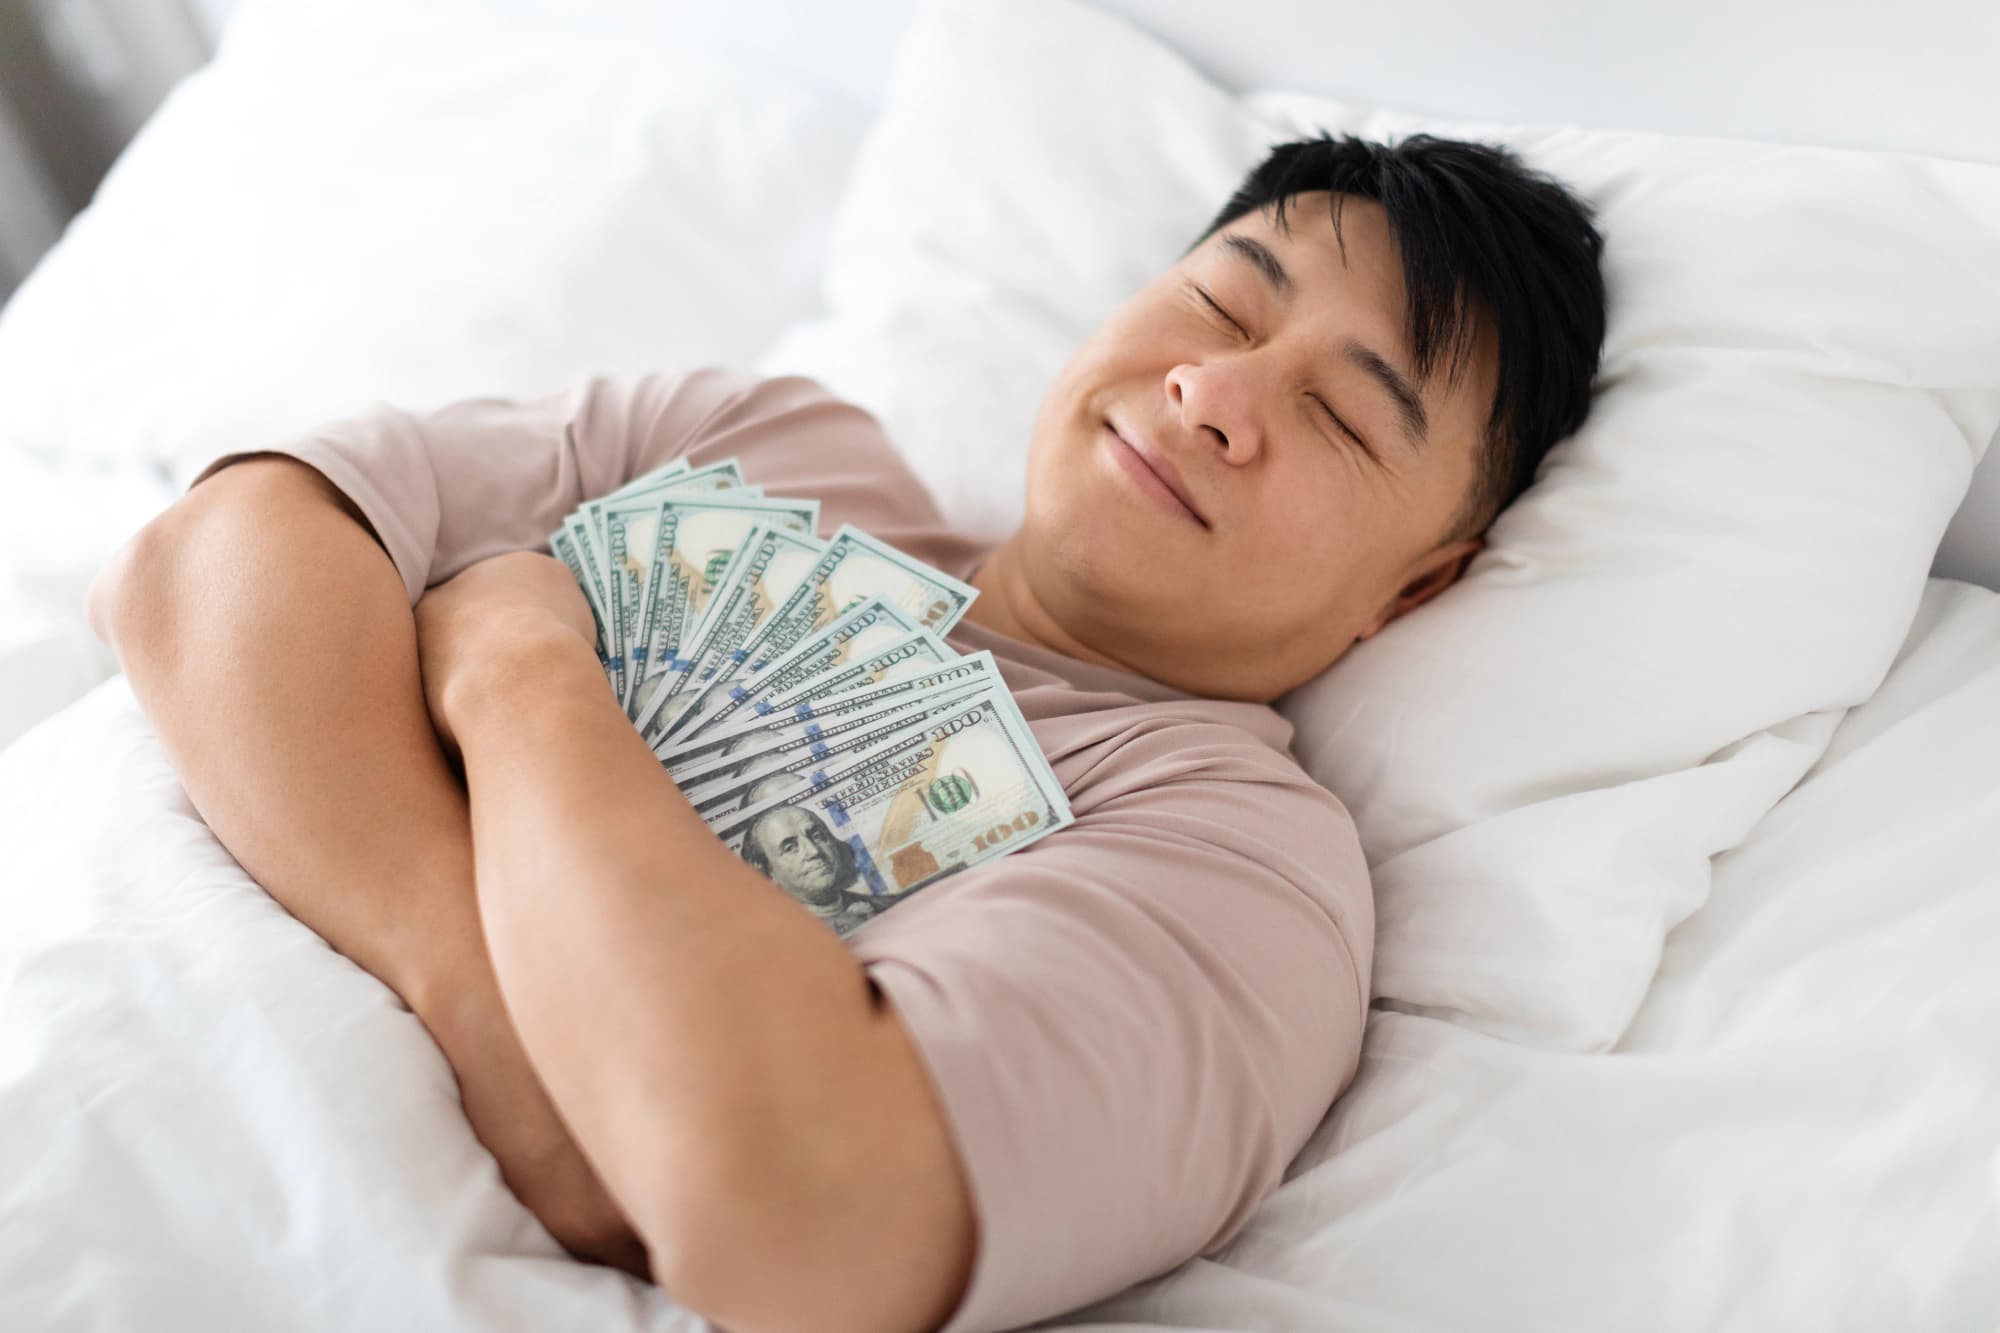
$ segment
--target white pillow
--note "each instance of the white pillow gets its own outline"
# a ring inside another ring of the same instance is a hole
[[[762,365],[814,375],[878,413],[955,520],[997,539],[1017,522],[1030,423],[1044,388],[1078,340],[1191,242],[1269,145],[1322,129],[1390,140],[1418,131],[1502,143],[1597,206],[1611,306],[1604,367],[1590,421],[1547,459],[1535,488],[1504,515],[1460,585],[1366,643],[1285,701],[1302,763],[1351,807],[1375,874],[1379,916],[1375,985],[1380,1000],[1516,1039],[1587,1051],[1615,1043],[1647,989],[1666,933],[1706,898],[1710,857],[1734,845],[1816,760],[1840,715],[1879,683],[1912,619],[1934,550],[2000,417],[2000,169],[1923,158],[1615,132],[1448,122],[1281,94],[1234,98],[1124,22],[1068,0],[965,0],[921,6],[838,217],[825,286],[830,315],[787,336]]]
[[[673,7],[635,1],[345,0],[340,4],[245,0],[214,62],[181,84],[110,173],[96,198],[0,317],[0,438],[43,455],[165,463],[185,482],[206,461],[356,410],[375,398],[421,407],[477,394],[542,392],[590,374],[752,361],[793,321],[812,310],[831,208],[868,120],[867,109],[840,96],[808,90],[687,34]]]

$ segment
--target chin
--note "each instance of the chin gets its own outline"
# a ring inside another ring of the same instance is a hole
[[[1040,513],[1031,512],[1023,527],[1038,575],[1037,592],[1044,597],[1060,596],[1065,605],[1124,620],[1143,615],[1146,607],[1157,606],[1171,581],[1162,577],[1178,564],[1147,541],[1148,535],[1123,516],[1091,503],[1086,495],[1072,494]]]

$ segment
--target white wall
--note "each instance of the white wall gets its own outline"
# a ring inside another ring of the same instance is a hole
[[[1156,35],[1217,81],[1233,89],[1283,89],[1443,116],[1703,135],[2000,161],[2000,0],[1613,0],[1229,0],[1091,0]],[[872,105],[879,95],[894,43],[917,0],[743,0],[654,0],[683,12],[690,29],[747,47]]]

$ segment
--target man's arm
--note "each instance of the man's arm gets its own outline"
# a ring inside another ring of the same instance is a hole
[[[645,1261],[633,1234],[565,1131],[508,1024],[481,935],[474,901],[468,807],[431,728],[419,678],[413,617],[398,572],[338,490],[313,468],[287,458],[248,458],[205,480],[129,542],[95,580],[88,605],[94,628],[115,650],[189,797],[224,846],[275,899],[337,949],[397,991],[437,1039],[458,1078],[468,1118],[521,1201],[572,1251],[644,1275]]]
[[[944,1118],[915,1045],[842,940],[721,845],[682,797],[611,696],[591,646],[588,610],[566,571],[544,556],[517,554],[482,562],[427,595],[416,612],[429,704],[441,736],[461,750],[469,790],[479,909],[503,997],[535,1068],[582,1147],[647,1243],[657,1276],[678,1300],[737,1333],[914,1333],[939,1327],[956,1305],[970,1271],[975,1235],[970,1199]]]

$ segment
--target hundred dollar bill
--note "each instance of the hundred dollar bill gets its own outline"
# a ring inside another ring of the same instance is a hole
[[[589,572],[580,550],[576,536],[566,525],[550,535],[550,552],[565,564],[584,593],[594,621],[597,639],[596,646],[600,664],[609,676],[613,673],[610,640],[600,596],[592,586]]]
[[[700,469],[689,470],[644,484],[630,483],[616,492],[585,503],[577,512],[584,518],[586,528],[597,542],[600,556],[608,555],[608,529],[606,514],[614,507],[630,509],[639,501],[656,501],[671,498],[726,498],[734,500],[760,500],[764,498],[763,487],[742,484],[734,459]]]
[[[617,501],[666,485],[692,484],[696,491],[740,488],[761,494],[761,488],[745,486],[737,459],[732,457],[696,469],[685,459],[677,460],[639,476],[601,498],[605,501]]]
[[[598,543],[598,559],[607,561],[610,554],[610,526],[605,517],[614,507],[629,510],[641,502],[670,500],[763,500],[764,487],[743,485],[733,457],[727,462],[720,462],[644,486],[622,486],[607,496],[586,502],[581,510],[585,525]]]
[[[782,693],[774,694],[763,689],[723,700],[713,713],[697,719],[677,735],[677,739],[696,740],[713,730],[706,725],[711,717],[725,723],[750,716],[795,715],[801,706],[809,707],[812,700],[918,675],[958,656],[957,652],[931,632],[919,630],[875,652],[820,675],[804,679]]]
[[[640,490],[629,490],[623,499],[606,498],[588,502],[578,512],[584,528],[596,542],[597,558],[608,582],[602,592],[607,612],[618,616],[629,663],[630,654],[641,646],[635,627],[643,624],[645,605],[643,589],[647,548],[657,519],[656,506],[672,498],[762,502],[742,486],[727,490],[727,496],[711,482],[729,480],[727,474],[704,480],[685,474]],[[623,525],[627,530],[623,538],[611,529]],[[636,523],[638,532],[629,530]]]
[[[688,475],[692,469],[692,464],[685,458],[673,460],[632,478],[601,498],[606,499],[616,499],[635,492],[651,488]]]
[[[731,516],[752,512],[736,502],[738,491],[714,501],[674,501],[655,521],[648,571],[644,579],[642,626],[630,657],[639,680],[677,668],[704,612],[745,566],[745,556],[768,545],[781,552],[796,552],[795,563],[806,564],[806,553],[816,553],[825,546],[810,534],[817,512],[794,511],[780,520],[738,530]]]
[[[607,494],[587,500],[576,511],[592,524],[598,524],[603,507],[651,492],[657,492],[688,478],[692,470],[691,465],[685,460],[676,460],[634,478]]]
[[[841,612],[875,596],[913,617],[918,626],[944,636],[978,595],[977,590],[845,524],[792,594],[735,650],[724,653],[704,650],[675,692],[699,691],[674,722],[656,734],[669,736],[686,727],[688,720],[709,710],[748,663],[753,671],[784,654],[807,636],[830,625]]]
[[[620,624],[611,611],[608,600],[608,580],[602,560],[587,523],[574,512],[550,538],[551,551],[565,563],[581,586],[591,607],[600,634],[600,661],[611,677],[615,691],[623,698],[625,685],[622,661],[625,650]]]
[[[738,490],[698,498],[644,493],[601,510],[609,549],[610,604],[625,651],[625,687],[620,696],[628,703],[658,644],[677,650],[686,620],[706,605],[725,566],[752,531],[761,527],[810,536],[818,511],[817,501],[780,501],[743,497]]]
[[[696,718],[681,716],[674,735],[687,740],[738,719],[769,711],[768,702],[776,693],[789,690],[821,675],[839,672],[854,663],[903,640],[918,630],[913,620],[879,597],[871,597],[800,643],[761,672],[738,674],[708,710]],[[957,655],[940,640],[936,640],[936,662]]]
[[[733,458],[695,470],[683,459],[656,468],[626,484],[611,495],[590,501],[569,515],[549,540],[551,554],[565,563],[583,591],[596,624],[600,662],[617,683],[613,635],[606,625],[612,613],[605,537],[600,510],[613,500],[648,492],[664,494],[677,486],[687,486],[691,492],[704,492],[734,486],[761,495],[759,488],[742,488],[740,470]]]
[[[744,486],[736,460],[732,458],[694,470],[683,459],[648,472],[608,495],[587,501],[565,519],[565,526],[590,545],[597,567],[608,575],[609,550],[603,512],[610,506],[643,497],[662,498],[671,495],[710,495],[729,490],[740,498],[762,498],[762,487]],[[608,585],[597,590],[600,600],[608,610]]]
[[[960,656],[944,640],[926,630],[918,630],[870,655],[850,661],[833,670],[804,679],[789,689],[779,689],[780,682],[772,682],[770,689],[747,697],[744,707],[760,715],[795,715],[799,707],[809,707],[813,700],[917,676]]]
[[[680,684],[687,679],[706,646],[738,642],[789,595],[827,549],[829,544],[808,535],[767,529],[746,540],[714,580],[715,592],[701,607],[690,610],[675,644],[666,645],[664,633],[651,649],[648,679],[635,695],[630,714],[648,740],[659,737],[678,716],[685,700],[676,702]]]
[[[789,775],[794,788],[718,817],[710,825],[724,843],[843,936],[936,880],[1022,848],[1074,821],[1065,795],[1009,695],[996,689],[900,737],[807,774]]]
[[[824,778],[828,767],[918,732],[937,714],[963,708],[974,700],[968,695],[955,697],[945,705],[926,703],[865,717],[846,719],[836,724],[837,735],[825,732],[807,741],[790,746],[734,756],[724,765],[710,765],[714,771],[675,778],[676,784],[698,814],[711,823],[733,811],[759,803],[771,795],[797,789]]]
[[[878,728],[888,727],[890,735],[959,706],[977,693],[1003,687],[996,678],[977,684],[920,695],[903,695],[871,709],[854,709],[827,717],[805,720],[785,719],[733,733],[692,761],[666,766],[670,777],[691,802],[707,796],[721,780],[754,778],[779,769],[794,759],[808,754],[824,761],[842,750],[852,750]]]
[[[813,728],[858,713],[868,714],[903,707],[930,697],[955,696],[990,685],[1004,685],[990,651],[952,659],[926,672],[827,697],[801,702],[786,709],[718,729],[697,739],[665,742],[654,751],[672,775],[713,758],[744,737],[760,738],[752,743],[782,745],[795,738],[807,738]]]
[[[608,532],[605,515],[614,507],[631,508],[636,502],[678,497],[682,498],[727,495],[736,498],[762,498],[761,488],[744,486],[732,463],[693,471],[683,468],[680,472],[648,477],[628,484],[607,495],[586,501],[577,511],[599,542],[602,551]]]

